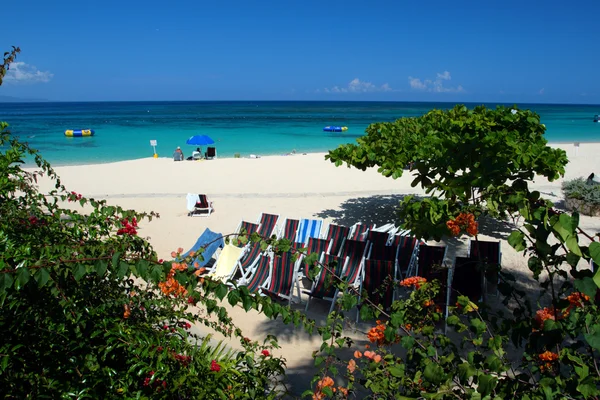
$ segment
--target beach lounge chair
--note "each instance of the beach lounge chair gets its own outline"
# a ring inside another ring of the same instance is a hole
[[[433,270],[443,267],[447,249],[447,246],[432,246],[425,244],[419,246],[417,265],[416,275],[426,278],[431,274]]]
[[[488,241],[476,240],[478,241],[469,240],[468,247],[468,254],[470,258],[483,263],[484,277],[484,293],[490,295],[498,295],[499,268],[501,264],[501,247],[499,241]]]
[[[259,226],[258,233],[264,238],[269,238],[275,233],[276,227],[279,217],[279,215],[277,215],[262,213],[257,222],[261,225]]]
[[[373,230],[370,230],[367,235],[367,241],[371,243],[382,244],[380,245],[385,245],[388,243],[389,239],[389,234],[386,232],[381,232]]]
[[[207,152],[205,153],[205,157],[207,160],[211,160],[215,158],[217,158],[216,148],[214,147],[207,147]]]
[[[205,275],[211,279],[218,280],[225,282],[231,280],[234,276],[237,269],[237,265],[239,260],[242,255],[243,249],[231,244],[225,244],[212,268],[208,270]]]
[[[321,264],[328,266],[328,269],[322,268],[312,285],[310,291],[304,291],[304,293],[308,295],[307,303],[305,309],[307,312],[311,298],[316,298],[326,300],[330,300],[332,303],[330,309],[330,313],[334,305],[334,299],[338,289],[334,286],[335,278],[332,272],[334,272],[336,276],[341,277],[344,272],[348,260],[328,254],[322,253],[320,261]]]
[[[337,255],[340,249],[343,242],[348,236],[350,232],[350,228],[343,226],[334,224],[330,224],[325,235],[325,239],[328,241],[331,241],[331,245],[328,251],[330,254]]]
[[[286,252],[278,256],[274,255],[272,258],[271,279],[267,288],[262,290],[262,292],[271,296],[286,300],[291,303],[294,284],[296,285],[298,300],[300,300],[300,287],[297,281],[297,264],[292,253],[290,252]]]
[[[372,228],[371,230],[384,233],[389,233],[393,228],[394,230],[395,226],[393,223],[390,223],[377,227]]]
[[[380,305],[384,311],[391,307],[394,297],[394,292],[396,273],[396,264],[395,260],[390,261],[373,259],[365,259],[359,293],[358,304],[361,305],[361,299],[367,298],[376,305]],[[357,323],[360,317],[360,312],[357,312]]]
[[[343,276],[347,281],[351,285],[357,286],[358,281],[365,256],[366,250],[366,242],[347,239],[342,246],[340,253],[340,257],[343,259],[348,258],[347,267]]]
[[[296,240],[296,242],[301,243],[307,243],[309,238],[321,238],[321,230],[323,221],[319,219],[301,219]]]
[[[280,230],[278,237],[280,239],[284,238],[287,239],[293,243],[296,239],[298,232],[298,228],[301,221],[294,219],[286,219]]]
[[[478,260],[468,257],[455,257],[453,268],[450,273],[449,282],[449,289],[448,304],[455,304],[459,295],[467,296],[471,301],[476,302],[480,301],[483,297],[482,272],[480,268],[478,268]]]
[[[222,234],[213,232],[209,229],[207,227],[199,238],[198,238],[196,242],[185,254],[181,255],[180,260],[185,258],[192,252],[196,253],[193,261],[193,265],[197,264],[196,268],[200,268],[205,267],[217,250],[224,247],[224,242]],[[204,250],[201,254],[201,258],[199,252],[200,248],[204,248]]]
[[[263,252],[260,243],[250,243],[244,247],[242,255],[238,261],[237,265],[243,278],[248,278],[250,274],[252,274],[257,262],[259,257]]]
[[[252,223],[242,220],[238,226],[235,231],[237,235],[241,234],[243,229],[243,232],[244,230],[249,237],[253,232],[258,232],[260,225],[258,224]],[[236,245],[241,247],[245,247],[244,246],[237,238],[238,237],[233,237],[232,242]]]
[[[310,255],[314,253],[319,254],[319,260],[323,253],[327,253],[331,243],[332,242],[325,239],[309,238],[308,243],[304,246],[299,246],[307,248],[305,255]],[[303,272],[304,277],[309,278],[309,271],[310,267],[307,263],[303,263],[303,267],[299,269]]]
[[[253,271],[253,272],[247,279],[245,278],[238,280],[238,285],[243,285],[247,287],[250,292],[258,292],[267,287],[269,283],[271,272],[271,260],[266,254],[261,254],[257,262],[256,268]]]
[[[396,263],[398,255],[398,246],[391,246],[383,245],[379,243],[369,244],[369,249],[367,254],[366,259],[388,261],[392,261]]]
[[[351,228],[350,234],[348,236],[349,239],[362,241],[366,241],[367,236],[367,232],[374,228],[376,226],[367,224],[355,223]]]
[[[398,256],[398,271],[400,279],[413,275],[416,268],[416,261],[420,242],[414,237],[400,234],[394,236],[392,240],[392,245],[399,247]]]
[[[212,213],[213,209],[212,201],[208,200],[206,195],[202,194],[196,194],[188,193],[186,197],[186,201],[188,213],[188,216],[201,216],[208,217]]]

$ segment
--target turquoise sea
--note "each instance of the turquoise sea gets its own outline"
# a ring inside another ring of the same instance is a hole
[[[199,134],[207,135],[215,140],[218,157],[233,157],[236,152],[243,157],[251,154],[262,155],[284,154],[291,152],[324,152],[343,143],[354,142],[371,122],[391,121],[404,116],[418,116],[434,108],[445,109],[453,107],[455,103],[365,102],[299,102],[241,101],[237,102],[164,102],[0,103],[0,121],[8,121],[12,132],[27,141],[54,165],[101,163],[149,157],[154,153],[149,140],[158,140],[157,154],[162,157],[170,157],[176,146],[181,146],[187,157],[195,147],[184,144],[188,137]],[[600,106],[578,105],[518,104],[519,108],[536,110],[547,127],[547,139],[552,142],[600,141],[600,123],[593,123],[593,116],[600,113]],[[63,133],[68,129],[95,129],[95,136],[84,138],[66,138]],[[342,133],[323,132],[322,128],[328,125],[348,126],[349,130]],[[477,104],[465,104],[471,108]],[[492,107],[496,104],[485,104]]]

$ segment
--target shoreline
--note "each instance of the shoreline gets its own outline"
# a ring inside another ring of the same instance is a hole
[[[212,161],[236,159],[236,160],[251,159],[273,158],[276,157],[291,157],[313,155],[326,155],[329,150],[324,151],[302,152],[282,154],[278,153],[271,154],[257,155],[257,158],[252,158],[248,156],[240,157],[219,156],[219,157],[213,160],[199,160],[202,161]],[[52,168],[58,168],[92,166],[97,166],[141,161],[155,158],[151,156],[149,157],[143,157],[124,160],[108,161],[104,162],[80,163],[79,162],[66,164],[60,163],[51,163]],[[578,142],[580,145],[591,145],[600,144],[600,140],[596,141],[556,141],[548,142],[548,146],[556,146],[561,147],[571,145],[574,147]],[[31,164],[26,162],[24,166],[26,168],[36,168],[35,164]],[[158,160],[167,160],[172,161],[172,157],[160,157],[159,155]],[[187,160],[180,162],[185,164]]]

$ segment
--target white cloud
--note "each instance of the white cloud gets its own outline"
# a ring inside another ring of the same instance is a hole
[[[444,71],[444,72],[436,74],[436,80],[428,79],[424,79],[424,80],[410,76],[408,78],[410,87],[413,89],[422,91],[442,93],[445,92],[464,92],[464,88],[460,85],[454,87],[445,85],[445,81],[451,81],[451,75],[449,71]]]
[[[377,86],[370,82],[361,81],[359,78],[355,78],[346,85],[348,86],[335,86],[328,88],[323,89],[323,92],[328,93],[357,93],[380,92],[388,92],[393,90],[387,82],[380,86]],[[321,92],[318,89],[317,92]]]
[[[27,82],[31,83],[38,82],[49,82],[53,76],[52,72],[46,71],[42,71],[38,70],[35,66],[27,64],[23,62],[15,62],[10,65],[10,68],[7,73],[4,79],[5,83],[23,83]]]

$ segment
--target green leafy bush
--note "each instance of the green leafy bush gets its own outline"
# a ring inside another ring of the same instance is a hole
[[[565,197],[581,200],[590,205],[596,206],[600,206],[600,185],[596,184],[588,184],[584,178],[576,178],[576,179],[565,181],[562,185],[562,189]]]

